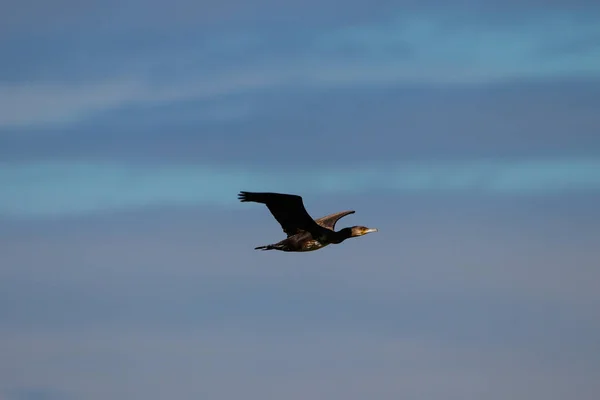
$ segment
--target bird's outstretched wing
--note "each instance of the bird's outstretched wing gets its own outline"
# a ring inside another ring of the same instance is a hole
[[[346,210],[348,211],[343,211],[325,216],[315,220],[315,222],[325,228],[333,230],[335,229],[336,222],[343,217],[347,215],[355,213],[355,210]]]
[[[302,197],[297,195],[264,192],[258,193],[241,191],[238,196],[240,202],[255,202],[265,204],[268,208],[273,216],[277,220],[288,237],[296,234],[302,231],[307,231],[316,235],[320,228],[319,226],[308,213],[305,208],[303,202]]]

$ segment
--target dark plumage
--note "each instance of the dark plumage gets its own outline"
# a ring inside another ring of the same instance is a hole
[[[378,231],[374,228],[367,228],[363,226],[355,226],[344,228],[336,232],[335,225],[338,220],[347,215],[356,213],[352,210],[339,212],[314,220],[305,209],[301,196],[289,194],[271,193],[261,193],[240,191],[238,197],[241,202],[255,202],[265,204],[287,235],[286,239],[274,244],[256,247],[255,249],[266,250],[277,250],[289,252],[301,252],[318,250],[330,244],[338,244],[349,238],[359,236]]]

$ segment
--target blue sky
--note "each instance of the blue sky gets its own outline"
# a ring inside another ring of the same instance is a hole
[[[174,398],[483,399],[596,399],[600,394],[599,252],[600,227],[600,5],[594,1],[474,1],[288,2],[97,1],[79,2],[5,1],[0,7],[0,274],[0,400]],[[237,202],[238,190],[269,190],[301,194],[314,218],[349,208],[357,213],[340,220],[339,227],[357,224],[380,228],[378,233],[308,254],[257,252],[252,248],[280,240],[283,232],[264,206]]]

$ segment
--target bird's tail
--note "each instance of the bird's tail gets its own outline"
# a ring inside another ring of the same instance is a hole
[[[278,244],[270,244],[268,245],[260,246],[253,248],[256,250],[264,250],[262,251],[269,250],[283,250],[283,246]]]

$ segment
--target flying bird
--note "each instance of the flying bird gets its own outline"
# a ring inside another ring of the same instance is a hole
[[[281,226],[287,238],[277,243],[256,247],[255,250],[278,250],[288,252],[304,252],[318,250],[330,244],[338,244],[349,238],[361,236],[373,232],[377,232],[377,228],[369,228],[362,226],[354,226],[335,231],[335,224],[340,218],[356,212],[352,210],[342,211],[314,220],[305,209],[302,197],[298,195],[261,192],[263,193],[241,191],[238,195],[238,199],[242,202],[253,202],[265,204],[271,213]]]

